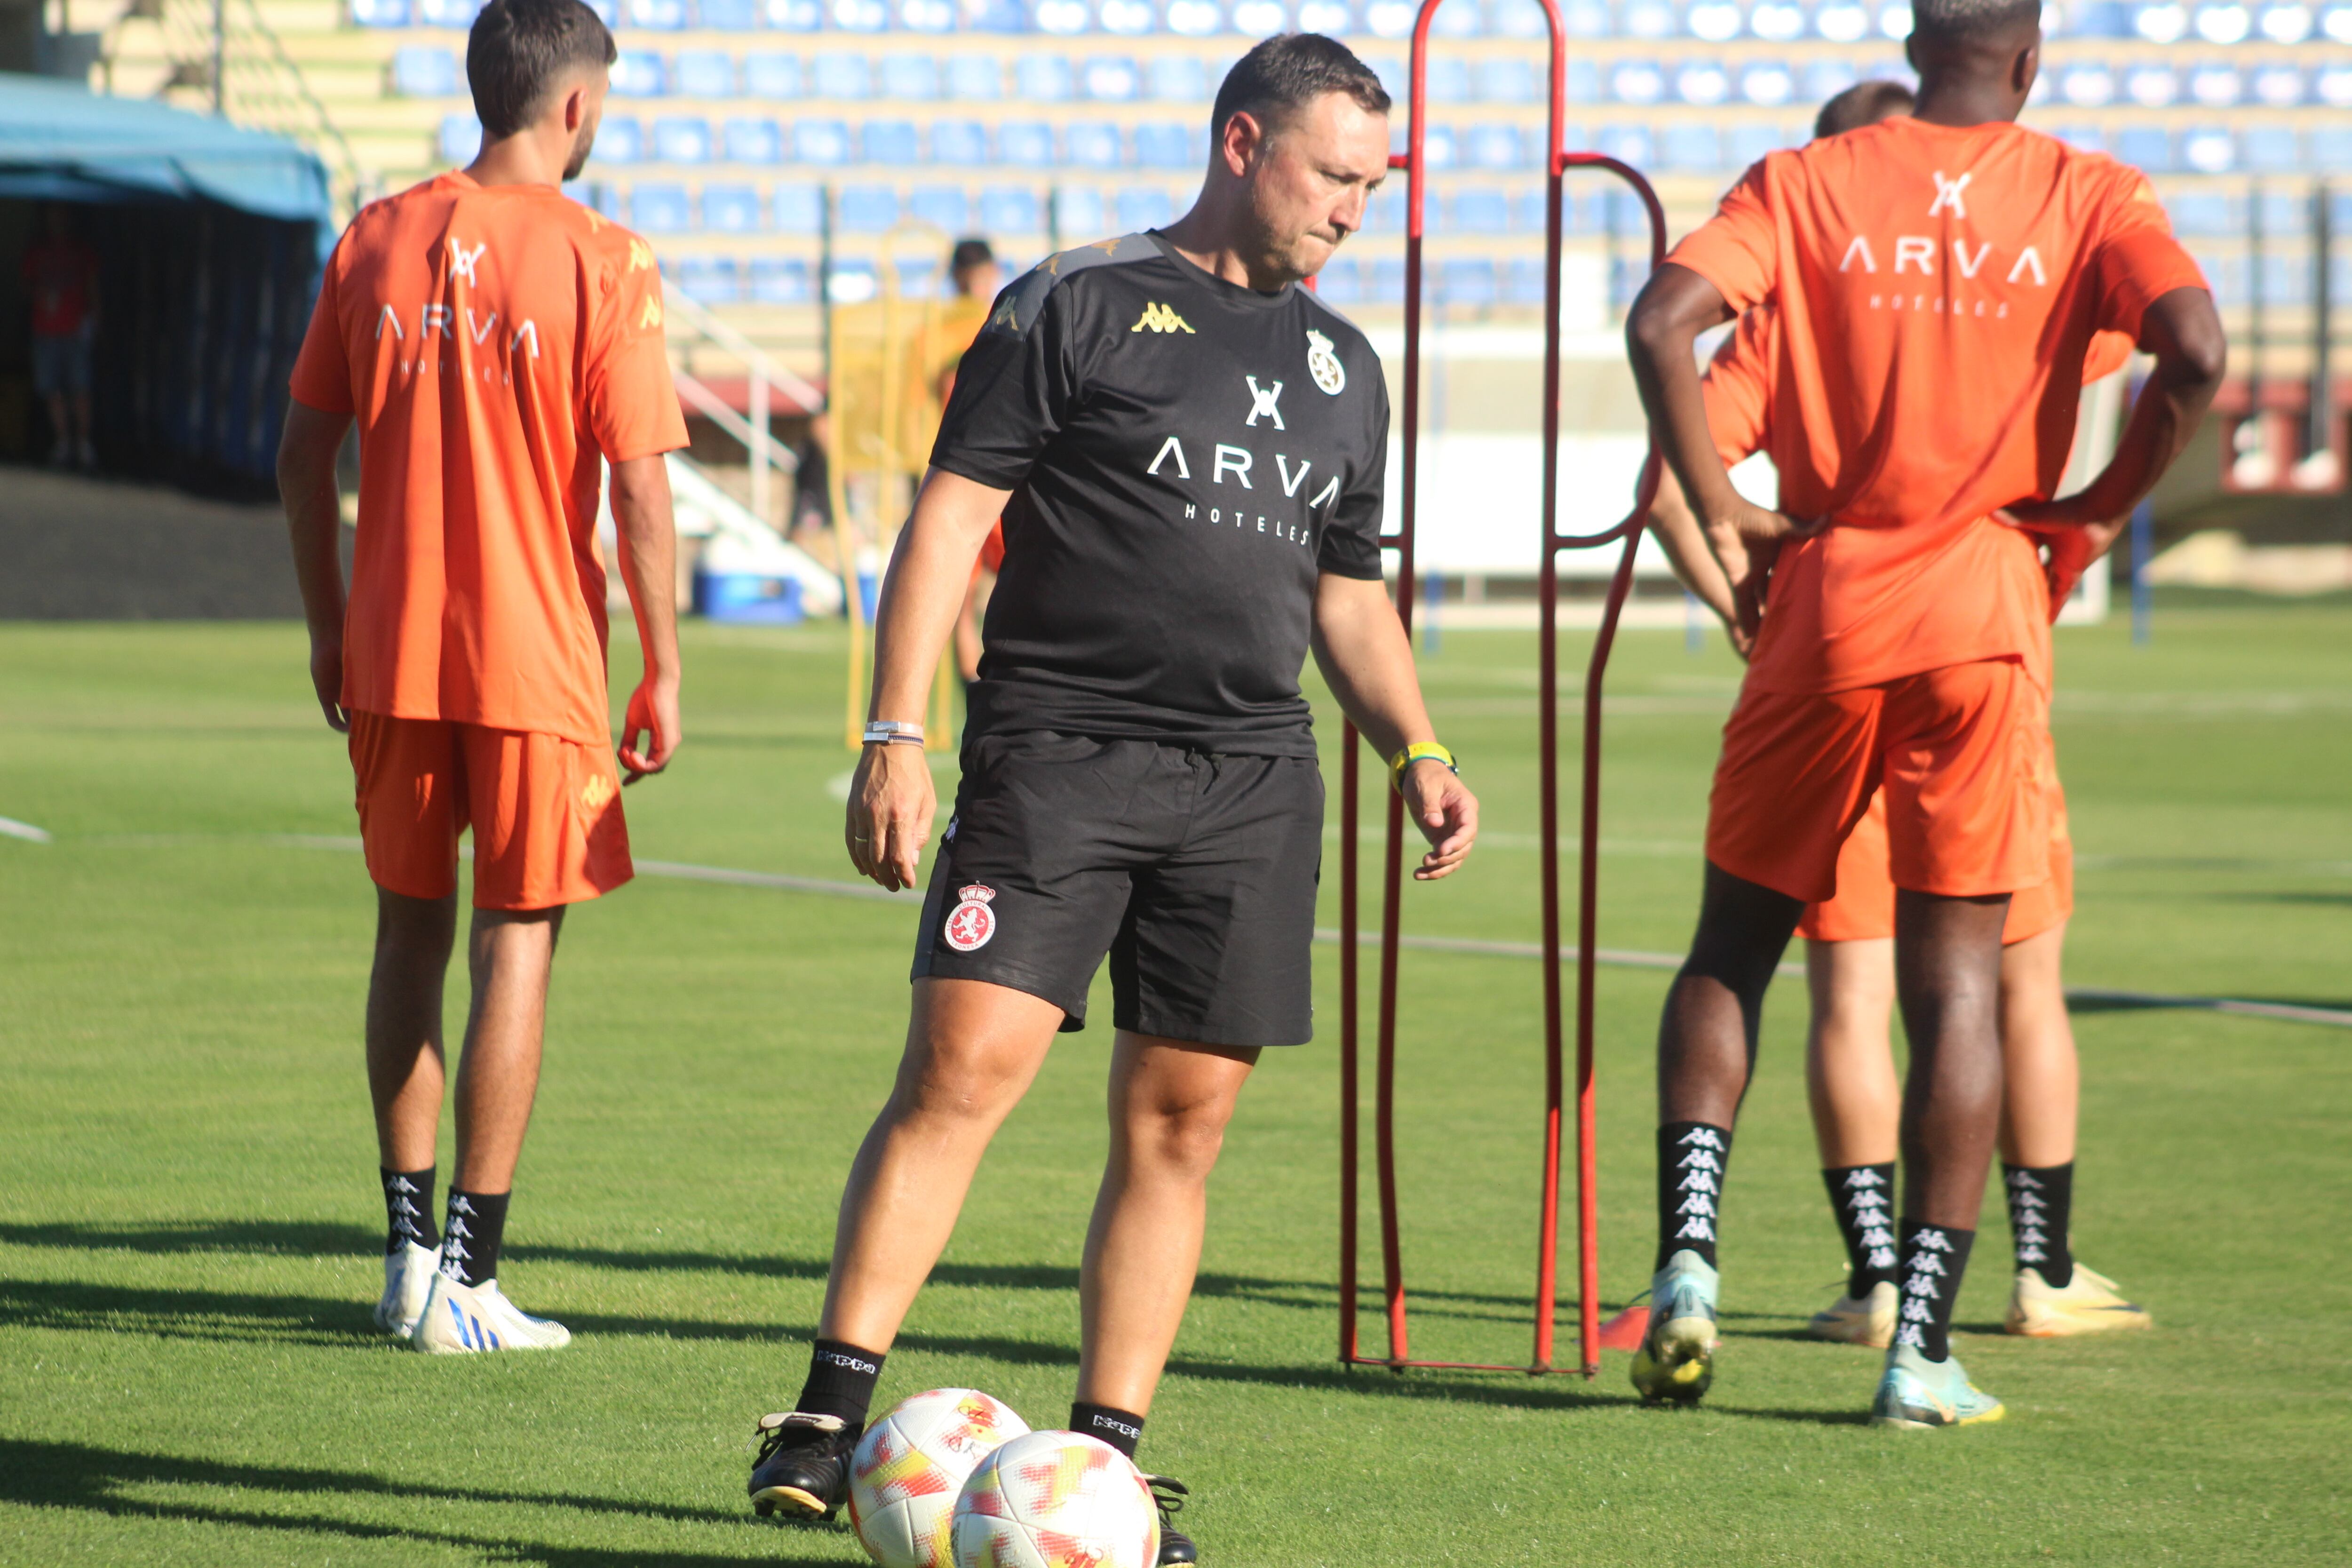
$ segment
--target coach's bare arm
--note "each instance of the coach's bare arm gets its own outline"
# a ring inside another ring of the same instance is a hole
[[[625,785],[665,769],[682,736],[679,700],[681,669],[676,628],[676,545],[673,504],[665,456],[657,454],[623,461],[611,467],[610,497],[618,543],[619,565],[635,619],[643,658],[643,676],[627,704],[618,753]]]
[[[963,603],[979,550],[1013,494],[935,468],[928,472],[908,523],[898,536],[877,611],[873,686],[868,719],[920,724],[936,668]],[[853,777],[845,831],[850,858],[859,872],[892,891],[916,886],[920,851],[929,839],[937,803],[926,750],[921,745],[866,744]]]
[[[338,732],[349,731],[350,717],[341,705],[346,595],[340,558],[341,506],[336,473],[337,457],[353,416],[320,410],[290,399],[277,461],[277,478],[288,520],[297,577],[309,630],[311,679],[326,721]]]
[[[1313,650],[1319,669],[1348,716],[1383,759],[1393,756],[1409,745],[1436,740],[1418,683],[1410,645],[1384,583],[1323,573],[1318,576],[1314,606]],[[1422,760],[1408,769],[1400,784],[1406,808],[1432,847],[1413,874],[1417,879],[1433,880],[1451,874],[1470,854],[1477,832],[1478,802],[1453,772],[1435,760]]]

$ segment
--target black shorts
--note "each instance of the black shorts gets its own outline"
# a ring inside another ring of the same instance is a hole
[[[1252,1047],[1299,1045],[1312,1037],[1311,953],[1324,801],[1314,759],[1205,753],[1149,742],[1032,732],[984,737],[967,746],[956,807],[934,862],[912,975],[987,981],[1038,996],[1063,1009],[1065,1031],[1083,1028],[1088,988],[1106,951],[1110,957],[1118,1028],[1205,1044]]]

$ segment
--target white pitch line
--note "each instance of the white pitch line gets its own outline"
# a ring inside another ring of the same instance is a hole
[[[5,836],[37,844],[47,844],[53,841],[53,835],[37,826],[0,816],[0,836]]]

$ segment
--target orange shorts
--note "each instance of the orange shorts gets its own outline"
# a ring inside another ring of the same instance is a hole
[[[1842,847],[1837,866],[1837,892],[1832,899],[1808,906],[1797,932],[1806,940],[1830,942],[1891,938],[1894,934],[1895,887],[1888,871],[1885,796],[1874,795],[1868,811]],[[2045,765],[2037,781],[2047,796],[2051,834],[2051,877],[2045,882],[2013,892],[2004,928],[2003,943],[2016,943],[2048,931],[2070,918],[2073,907],[2072,857],[2063,794],[2054,766],[2054,748],[2044,742]]]
[[[634,875],[614,758],[609,752],[548,734],[499,730],[446,721],[408,719],[354,710],[349,739],[366,862],[373,880],[388,890],[417,899],[441,899],[455,891],[459,834],[474,830],[474,907],[499,910],[541,910],[592,900],[626,882]]]
[[[1727,723],[1710,800],[1706,858],[1727,872],[1809,903],[1827,901],[1838,891],[1840,850],[1878,795],[1885,803],[1888,874],[1894,886],[1949,897],[1980,897],[2031,888],[2051,879],[2048,800],[2035,784],[2046,726],[2042,694],[2015,660],[1990,660],[1942,668],[1875,686],[1832,693],[1785,693],[1744,689]]]

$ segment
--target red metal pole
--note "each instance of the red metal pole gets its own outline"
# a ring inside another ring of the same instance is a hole
[[[1359,1152],[1359,891],[1360,742],[1353,723],[1342,721],[1340,894],[1340,1083],[1339,1358],[1344,1364],[1358,1360]]]

